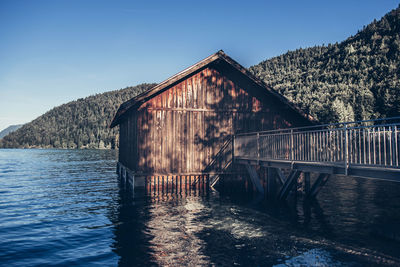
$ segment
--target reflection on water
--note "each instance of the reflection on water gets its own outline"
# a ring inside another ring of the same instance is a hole
[[[115,246],[126,248],[131,244],[146,244],[144,251],[140,250],[141,246],[118,252],[121,257],[120,262],[123,266],[135,265],[139,262],[163,266],[167,265],[192,266],[206,265],[227,266],[237,265],[248,266],[296,266],[307,265],[330,266],[347,266],[382,265],[395,266],[400,264],[398,257],[399,245],[392,241],[372,236],[367,222],[357,222],[367,226],[366,231],[353,232],[353,222],[337,223],[334,217],[327,216],[319,201],[306,202],[300,201],[296,206],[284,205],[277,203],[254,202],[254,198],[250,198],[237,195],[222,196],[217,192],[197,196],[168,194],[131,199],[125,192],[120,192],[126,199],[122,206],[131,207],[123,210],[130,211],[123,216],[127,221],[119,220],[123,224],[131,225],[123,231],[117,231]],[[338,212],[341,207],[330,205],[328,200],[324,202],[328,211],[334,213]],[[128,243],[126,236],[130,236]],[[126,231],[133,233],[127,235]],[[122,239],[125,243],[121,244]]]
[[[215,191],[206,192],[157,193],[146,196],[138,194],[134,197],[119,186],[115,172],[116,153],[111,151],[13,150],[0,150],[0,265],[9,266],[75,265],[82,266],[100,265],[105,266],[230,266],[234,265],[251,266],[302,266],[310,265],[329,266],[400,265],[400,242],[395,240],[399,233],[400,207],[400,184],[395,183],[345,177],[332,177],[318,196],[318,201],[305,202],[299,197],[297,202],[278,203],[243,194],[220,193]]]

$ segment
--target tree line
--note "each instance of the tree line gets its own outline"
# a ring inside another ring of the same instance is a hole
[[[400,116],[400,7],[388,13],[380,21],[375,20],[355,35],[340,43],[330,44],[326,46],[319,46],[303,49],[298,49],[262,62],[254,66],[250,67],[250,71],[299,106],[303,110],[324,123],[370,119],[381,117]]]
[[[355,35],[340,43],[319,46],[303,49],[301,48],[267,60],[250,67],[250,71],[322,123],[371,119],[381,117],[400,116],[400,6],[377,21],[375,20]],[[53,109],[0,140],[0,147],[29,148],[33,147],[52,148],[118,148],[118,127],[112,129],[108,127],[120,104],[155,85],[156,84],[142,84],[136,86],[95,95],[67,103]]]
[[[7,148],[60,148],[67,149],[84,148],[97,149],[118,147],[118,127],[109,130],[109,125],[113,118],[120,104],[143,92],[154,86],[156,84],[142,84],[136,86],[95,95],[73,101],[54,108],[0,140],[0,147]]]

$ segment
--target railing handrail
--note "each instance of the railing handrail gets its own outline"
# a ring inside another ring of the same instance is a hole
[[[376,122],[396,120],[400,120],[400,115],[399,117],[395,117],[376,119],[364,120],[360,121],[344,122],[328,124],[324,124],[318,125],[308,126],[289,128],[271,130],[261,131],[257,131],[242,133],[236,133],[235,136],[242,136],[262,134],[263,135],[268,134],[281,133],[279,134],[287,133],[291,134],[292,133],[300,132],[309,132],[313,131],[313,132],[329,130],[340,130],[344,128],[345,125],[347,129],[359,129],[379,127],[399,126],[400,122],[398,123],[375,124],[371,125],[357,126],[348,127],[349,124],[358,124],[370,122]],[[342,124],[342,127],[328,128],[329,127],[337,126]],[[311,130],[317,128],[323,128],[320,130]],[[310,129],[309,131],[306,129]]]
[[[327,128],[328,129],[323,129],[304,131],[294,131],[296,132],[290,131],[293,129],[291,128],[285,129],[285,131],[279,132],[269,132],[263,131],[257,132],[253,132],[246,134],[238,134],[234,136],[251,136],[259,134],[261,136],[265,136],[292,135],[308,133],[313,133],[330,131],[334,132],[335,131],[344,131],[345,127],[340,127],[342,128],[335,128],[331,129]],[[347,130],[363,129],[374,128],[387,127],[396,126],[400,126],[400,121],[399,123],[389,124],[370,125],[366,126],[352,127],[346,127]]]

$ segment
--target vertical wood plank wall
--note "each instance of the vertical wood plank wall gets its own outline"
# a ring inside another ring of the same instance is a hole
[[[130,111],[120,125],[120,141],[119,158],[120,162],[135,172],[148,173],[195,173],[202,172],[218,152],[228,138],[235,132],[245,132],[281,128],[293,125],[292,118],[284,118],[281,106],[267,97],[262,97],[248,88],[242,88],[238,85],[215,69],[208,67],[198,72],[147,101],[136,110]]]

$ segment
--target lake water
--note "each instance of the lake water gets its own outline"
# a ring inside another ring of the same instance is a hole
[[[400,183],[344,177],[332,177],[320,193],[317,202],[304,206],[301,200],[295,205],[283,205],[260,200],[254,197],[221,194],[214,191],[201,195],[183,195],[175,194],[133,197],[120,189],[115,172],[116,152],[107,150],[0,150],[0,266],[217,266],[304,266],[308,265],[331,266],[400,266],[400,241],[399,229],[400,213]]]

